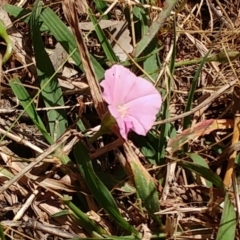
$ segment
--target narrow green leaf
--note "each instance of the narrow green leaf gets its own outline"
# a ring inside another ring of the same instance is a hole
[[[9,84],[16,97],[17,97],[20,102],[20,103],[31,119],[35,125],[43,135],[46,140],[47,140],[49,144],[52,144],[54,142],[52,137],[50,136],[45,127],[45,126],[37,112],[33,103],[33,101],[26,90],[24,86],[23,86],[18,78],[13,78],[15,79],[10,80]]]
[[[190,156],[190,157],[193,161],[193,162],[206,168],[209,168],[208,164],[206,162],[201,156],[196,153],[192,153],[188,155]],[[210,181],[206,181],[206,183],[208,187],[212,187],[212,183]]]
[[[110,61],[111,63],[115,63],[119,62],[118,58],[114,52],[110,44],[109,43],[107,38],[104,32],[101,27],[100,27],[96,18],[93,14],[91,10],[89,10],[89,16],[93,24],[100,43],[109,62]]]
[[[222,181],[220,177],[211,170],[210,169],[205,167],[198,164],[193,163],[184,161],[178,161],[179,165],[180,165],[185,168],[189,170],[190,171],[194,172],[200,176],[213,183],[213,184],[224,192],[225,192],[225,188]]]
[[[67,209],[63,210],[51,215],[52,218],[62,217],[63,216],[70,215],[71,214],[71,210]]]
[[[224,204],[223,212],[221,218],[220,226],[218,231],[216,240],[233,240],[235,239],[236,223],[236,215],[233,204],[232,203],[230,199],[228,194],[226,193],[225,197]]]
[[[162,165],[165,160],[164,161],[165,157],[167,143],[167,139],[172,138],[176,136],[176,130],[173,124],[169,123],[167,123],[161,126],[161,130],[160,137],[158,141],[158,148],[157,155],[158,153],[157,161],[157,165]],[[162,106],[162,116],[161,114],[162,119],[166,119],[170,118],[170,114],[169,110],[171,94],[170,92],[162,91],[162,95],[163,97],[166,93],[167,95],[167,96]],[[169,91],[170,91],[172,83],[170,76],[168,80]]]
[[[106,187],[97,176],[94,171],[90,157],[86,148],[82,143],[78,142],[75,146],[73,152],[78,166],[80,170],[81,174],[90,190],[97,201],[114,220],[114,221],[128,231],[138,236],[138,232],[125,220],[124,220],[119,211],[115,201],[108,189]]]
[[[177,39],[176,24],[176,19],[174,16],[173,26],[173,30],[174,34],[173,39],[173,50],[171,58],[170,66],[169,69],[170,67],[170,72],[173,77],[174,75],[175,67],[175,63],[177,52],[177,45],[176,47]]]
[[[194,94],[198,83],[199,76],[206,61],[210,52],[209,50],[208,52],[204,57],[199,67],[196,72],[192,81],[191,87],[189,92],[188,97],[187,103],[185,108],[185,112],[186,112],[190,111],[192,106]],[[191,117],[192,116],[188,116],[184,118],[183,124],[183,128],[185,129],[189,127],[190,127]]]
[[[40,92],[37,93],[35,97],[31,99],[31,98],[25,88],[21,83],[19,79],[15,78],[15,79],[10,80],[9,84],[16,97],[17,97],[25,111],[42,134],[49,144],[53,144],[54,143],[54,139],[50,136],[45,127],[45,126],[37,112],[33,103],[34,100],[39,94],[40,96]],[[62,151],[61,147],[54,152],[54,156],[55,156],[60,159],[63,164],[66,164],[71,161],[68,156],[64,153]]]
[[[62,200],[71,210],[76,216],[80,222],[82,227],[93,236],[96,234],[94,233],[103,234],[107,234],[107,232],[105,230],[92,220],[83,212],[75,205],[71,202],[69,197],[68,196],[64,196]]]
[[[59,18],[50,8],[45,8],[40,16],[40,20],[44,21],[43,22],[40,27],[41,32],[42,31],[49,31],[63,47],[65,50],[69,55],[73,52],[72,58],[77,66],[83,71],[83,68],[80,56],[78,52],[76,51],[77,47],[75,39],[72,33],[69,29]],[[8,4],[4,4],[4,9],[11,15],[17,18],[19,18],[23,19],[25,23],[28,23],[30,18],[28,15],[30,11],[14,6]],[[103,79],[104,75],[104,70],[98,61],[91,55],[90,54],[90,58],[98,80],[99,80]]]
[[[153,179],[145,169],[137,163],[133,161],[129,164],[131,164],[131,168],[133,172],[133,176],[136,188],[139,196],[148,212],[153,219],[160,224],[161,224],[161,220],[159,216],[154,214],[160,210],[159,199],[157,190],[154,182]]]
[[[0,18],[0,36],[5,42],[7,46],[6,51],[2,59],[2,64],[4,64],[10,57],[12,53],[12,43],[10,38],[6,30],[6,28],[4,24]]]
[[[53,108],[59,106],[64,106],[64,102],[62,94],[62,91],[57,78],[55,75],[55,71],[50,59],[45,49],[43,44],[39,27],[40,23],[39,18],[41,13],[42,7],[42,1],[37,0],[34,6],[32,14],[30,18],[30,27],[34,51],[35,55],[38,78],[41,88],[41,94],[43,97],[44,102],[46,107]],[[51,136],[56,139],[60,137],[65,131],[67,127],[67,117],[66,113],[64,109],[51,109],[47,111],[47,112]]]
[[[6,240],[3,227],[0,223],[0,239],[2,240]]]
[[[10,14],[11,15],[19,19],[23,19],[28,22],[30,18],[31,11],[17,6],[8,4],[4,4],[3,6],[4,10]]]
[[[47,27],[51,33],[56,39],[63,47],[68,54],[72,53],[76,48],[77,50],[77,45],[74,37],[72,33],[67,27],[59,18],[50,8],[46,8],[43,12],[41,16],[42,19],[44,23]],[[91,55],[90,54],[90,59],[93,65],[96,75],[98,79],[99,80],[103,79],[104,74],[104,70],[98,61]],[[82,70],[83,70],[81,59],[79,54],[78,51],[74,51],[76,52],[72,55],[72,58],[78,67]]]
[[[0,167],[0,171],[1,175],[7,177],[5,178],[11,179],[15,176],[14,175],[4,167]]]
[[[136,134],[132,134],[131,138],[134,142],[135,145],[139,148],[140,148],[141,152],[146,158],[150,163],[156,165],[157,153],[157,151],[159,150],[155,149],[159,139],[154,137],[155,136],[150,136],[151,133],[148,133],[146,137],[141,136]],[[153,142],[150,141],[151,139],[152,138],[155,144],[154,145],[156,146],[153,146]]]
[[[97,8],[100,12],[102,14],[108,9],[108,5],[107,5],[106,1],[100,0],[94,0],[95,3]],[[102,17],[102,19],[107,19],[108,18],[106,14],[105,16]]]
[[[155,81],[156,81],[159,73],[158,72],[158,71],[160,67],[159,61],[160,62],[158,55],[160,54],[157,51],[157,45],[158,43],[157,38],[154,38],[150,45],[146,48],[143,54],[144,56],[149,55],[149,56],[143,63],[143,67],[146,73]]]
[[[160,28],[163,24],[165,22],[166,18],[170,16],[171,12],[178,0],[166,0],[164,6],[163,10],[159,13],[157,20],[152,22],[152,24],[147,32],[138,43],[134,52],[133,56],[135,57],[139,57],[141,54],[150,43],[152,40],[156,35]]]

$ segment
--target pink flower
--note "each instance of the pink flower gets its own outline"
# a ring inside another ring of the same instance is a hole
[[[153,125],[156,118],[156,115],[159,111],[162,103],[162,99],[160,94],[150,82],[140,77],[138,77],[128,69],[120,65],[115,65],[108,69],[105,73],[105,79],[99,84],[103,87],[104,91],[102,95],[103,99],[109,104],[108,107],[110,114],[115,118],[120,130],[120,132],[123,138],[126,139],[129,131],[132,130],[140,135],[146,135]]]

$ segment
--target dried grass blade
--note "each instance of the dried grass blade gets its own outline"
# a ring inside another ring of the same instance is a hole
[[[34,162],[31,163],[20,172],[16,175],[14,177],[1,187],[0,188],[0,194],[5,191],[13,184],[16,182],[23,176],[27,173],[35,166],[39,163],[45,158],[57,149],[61,145],[66,142],[69,137],[71,137],[72,133],[70,132],[69,132],[65,134],[46,150],[40,155],[36,158]]]

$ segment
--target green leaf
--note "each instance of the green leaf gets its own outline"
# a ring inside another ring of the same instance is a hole
[[[224,204],[223,212],[221,217],[220,226],[218,231],[216,240],[233,240],[235,239],[236,223],[236,215],[233,204],[232,204],[228,194],[226,193],[225,197]]]
[[[2,64],[4,64],[10,57],[12,53],[12,43],[10,38],[6,30],[6,28],[4,24],[0,18],[0,36],[5,42],[7,46],[6,51],[2,59]]]
[[[47,140],[49,144],[53,144],[53,139],[49,134],[46,129],[45,126],[37,112],[33,103],[34,97],[32,100],[25,88],[21,83],[19,79],[17,78],[11,79],[9,83],[12,90],[15,95],[24,109],[35,125],[43,135],[46,140]],[[38,94],[36,96],[40,94],[38,92]]]
[[[63,216],[70,215],[71,214],[71,210],[67,209],[63,210],[51,215],[52,218],[62,217]]]
[[[24,109],[24,110],[29,116],[35,125],[43,135],[49,144],[53,144],[54,143],[54,139],[50,136],[45,127],[45,126],[37,112],[33,103],[34,99],[39,95],[40,95],[40,92],[37,93],[35,97],[31,99],[31,98],[25,88],[21,83],[19,79],[15,78],[15,79],[10,80],[9,84],[16,97],[17,97]],[[66,164],[71,161],[67,155],[63,152],[62,153],[61,147],[54,152],[54,156],[55,156],[60,159],[63,164]]]
[[[166,0],[164,6],[163,10],[159,13],[157,20],[152,22],[152,24],[149,28],[148,32],[144,35],[138,43],[134,52],[133,56],[138,58],[156,35],[160,28],[164,23],[167,17],[170,16],[171,12],[178,0]]]
[[[134,161],[131,162],[131,167],[136,188],[139,196],[148,212],[154,220],[160,224],[161,224],[161,220],[159,216],[154,214],[160,210],[159,206],[159,201],[158,192],[153,179],[146,170],[147,169],[143,169],[143,166]]]
[[[158,150],[157,152],[158,156],[157,161],[157,165],[162,165],[165,160],[165,156],[167,143],[167,139],[172,138],[176,136],[176,130],[173,124],[169,123],[167,123],[161,126],[161,130],[160,137],[158,141]],[[166,119],[170,118],[170,114],[169,109],[170,103],[171,93],[166,91],[162,91],[162,95],[163,97],[166,93],[167,95],[164,102],[162,106],[162,113],[161,117],[162,119]],[[169,91],[170,91],[172,83],[171,77],[169,77],[168,81]]]
[[[72,53],[76,48],[77,50],[77,45],[74,37],[72,33],[67,27],[59,18],[50,8],[46,8],[43,12],[41,16],[41,20],[42,19],[44,24],[46,25],[50,32],[63,47],[68,54]],[[104,70],[98,61],[91,55],[90,54],[90,59],[93,65],[96,75],[98,79],[99,80],[103,79],[104,74]],[[79,54],[76,50],[75,52],[72,56],[72,58],[78,67],[82,70],[83,70],[81,59]]]
[[[135,145],[139,148],[140,148],[141,152],[146,158],[150,163],[156,165],[157,155],[158,148],[157,150],[158,139],[149,132],[147,135],[148,136],[141,136],[134,133],[132,133],[131,139],[133,140]]]
[[[3,227],[0,223],[0,239],[2,240],[6,240]]]
[[[62,94],[62,91],[57,78],[55,75],[55,71],[50,59],[45,49],[43,44],[39,27],[40,23],[39,18],[41,13],[42,7],[42,1],[36,1],[33,10],[32,14],[30,18],[30,29],[32,38],[33,46],[36,62],[38,81],[40,82],[41,92],[46,107],[53,108],[59,106],[64,106],[64,102]],[[51,136],[55,139],[59,138],[65,131],[67,127],[67,117],[66,113],[64,109],[51,109],[47,111],[48,120]]]
[[[208,164],[206,162],[201,156],[196,153],[192,153],[188,155],[190,156],[190,157],[193,161],[193,162],[206,168],[209,168]],[[212,183],[210,181],[206,181],[206,183],[208,187],[212,187]]]
[[[62,46],[69,55],[72,53],[72,58],[77,66],[83,71],[83,68],[81,60],[79,53],[75,50],[77,49],[77,45],[74,37],[72,33],[69,29],[59,18],[50,8],[45,8],[40,16],[40,20],[42,20],[43,21],[40,27],[41,32],[42,31],[47,31],[51,33]],[[25,23],[28,23],[30,18],[28,15],[29,11],[18,7],[7,4],[5,4],[4,9],[11,15],[15,17],[23,19]],[[90,54],[90,58],[94,69],[98,80],[99,80],[103,79],[104,75],[104,70],[98,61],[91,55]]]
[[[143,63],[143,67],[146,73],[148,73],[153,80],[156,81],[159,73],[158,72],[158,71],[160,67],[158,54],[160,54],[157,51],[157,40],[155,37],[149,46],[148,46],[144,52],[143,56],[149,55],[149,56]],[[147,77],[146,77],[147,79],[149,78]]]
[[[78,167],[80,170],[81,174],[90,190],[97,201],[104,209],[114,220],[114,221],[128,231],[138,236],[138,232],[125,220],[124,220],[119,211],[115,201],[108,189],[106,187],[97,176],[93,168],[92,163],[87,150],[85,146],[82,143],[78,142],[75,146],[73,151]]]
[[[66,196],[64,196],[62,200],[69,208],[72,212],[72,214],[78,222],[81,227],[82,227],[93,236],[96,236],[96,232],[97,234],[107,234],[107,233],[103,228],[98,225],[92,220],[83,212],[75,205],[70,201],[70,197]],[[101,238],[100,235],[99,237]]]
[[[211,170],[210,169],[205,167],[198,164],[193,163],[184,161],[178,161],[178,164],[187,169],[190,171],[194,172],[200,176],[213,183],[213,184],[224,192],[225,192],[225,188],[222,181],[220,177]]]
[[[123,145],[125,154],[127,159],[127,173],[134,181],[138,196],[139,196],[144,206],[153,219],[161,225],[161,220],[159,216],[154,214],[160,210],[159,207],[160,207],[159,202],[158,192],[155,183],[154,179],[152,177],[140,161],[138,157],[134,152],[129,144],[128,145],[127,143]]]
[[[106,1],[100,0],[94,0],[95,3],[97,8],[101,13],[102,14],[108,9],[108,5],[107,5]],[[102,19],[107,19],[108,18],[107,15],[105,16],[103,16]]]
[[[191,87],[189,92],[188,97],[187,103],[185,108],[185,112],[186,112],[190,111],[192,106],[194,94],[198,83],[199,76],[206,61],[210,52],[209,50],[208,52],[204,57],[199,67],[196,72],[192,81]],[[190,127],[191,117],[192,116],[188,116],[184,118],[183,124],[183,128],[185,129],[189,127]]]
[[[109,62],[110,61],[111,63],[115,63],[119,62],[118,58],[115,54],[110,44],[109,43],[107,38],[104,32],[100,26],[99,25],[97,20],[91,10],[89,10],[89,16],[93,24],[100,43]]]

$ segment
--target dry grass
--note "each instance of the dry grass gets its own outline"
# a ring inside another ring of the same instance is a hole
[[[38,86],[35,80],[36,72],[28,37],[29,33],[28,26],[18,21],[12,25],[21,33],[22,40],[26,42],[17,50],[8,63],[3,66],[1,84],[1,105],[7,103],[6,109],[0,120],[1,135],[6,137],[0,146],[0,162],[4,169],[0,174],[1,187],[0,192],[0,219],[8,239],[70,239],[76,236],[85,238],[88,234],[69,216],[50,217],[56,213],[66,208],[59,200],[65,193],[75,198],[77,193],[81,193],[86,197],[90,216],[107,231],[114,235],[119,234],[118,229],[104,211],[99,208],[79,174],[75,165],[63,166],[58,159],[54,158],[51,154],[53,146],[49,147],[27,116],[22,116],[13,127],[8,131],[21,109],[8,84],[8,80],[15,76],[20,77],[28,88],[30,95],[34,95]],[[189,160],[188,156],[180,153],[176,155],[167,154],[164,166],[156,167],[150,166],[143,158],[137,148],[133,147],[140,157],[145,170],[157,179],[159,175],[163,175],[165,179],[164,184],[158,188],[161,195],[161,210],[158,214],[162,216],[165,224],[165,231],[170,237],[180,228],[185,232],[185,239],[193,239],[193,236],[199,236],[199,239],[215,239],[219,224],[222,210],[218,205],[225,198],[219,189],[207,187],[205,178],[197,177],[198,184],[189,181],[189,173],[176,164],[172,163],[174,159]],[[221,51],[240,51],[240,2],[231,0],[227,1],[219,1],[205,0],[197,1],[189,0],[178,14],[176,19],[177,39],[177,47],[176,62],[203,57],[210,49],[214,55]],[[99,86],[90,86],[88,79],[94,79],[94,73],[91,77],[91,67],[84,67],[89,68],[88,75],[76,73],[68,79],[62,77],[62,72],[59,72],[60,83],[63,88],[63,92],[70,125],[74,126],[81,101],[85,104],[87,111],[81,111],[83,121],[90,128],[100,123],[96,113],[103,114],[97,104],[102,103],[99,95]],[[232,137],[237,130],[225,127],[206,136],[190,139],[188,152],[196,152],[200,154],[211,168],[215,172],[224,180],[225,186],[229,186],[232,179],[237,181],[232,184],[237,188],[230,188],[229,193],[234,206],[239,203],[238,188],[239,165],[235,167],[233,178],[225,176],[229,154],[223,160],[215,161],[219,154],[210,147],[209,143],[225,149],[239,141],[238,136]],[[240,69],[240,62],[238,58],[234,60],[229,59],[225,62],[212,62],[205,64],[199,79],[193,107],[197,106],[226,84],[239,79]],[[199,65],[186,65],[175,68],[170,105],[170,114],[172,118],[183,113],[186,105],[187,97],[194,76]],[[199,122],[209,119],[236,119],[238,112],[239,98],[233,100],[231,88],[199,111],[195,112],[192,127]],[[112,189],[112,193],[120,205],[122,215],[139,230],[148,218],[147,213],[139,210],[133,195],[122,192],[122,188],[117,186]],[[158,53],[164,67],[159,70],[158,88],[168,76],[167,70],[172,53],[173,29],[173,13],[158,33],[158,39],[164,48]],[[111,151],[123,143],[119,140],[108,139],[108,145],[91,152],[92,159],[109,152],[123,164],[124,160],[119,152]],[[109,1],[109,11],[113,20],[123,20],[123,7],[136,5],[137,1],[122,1]],[[94,33],[88,35],[86,42],[89,51],[101,59],[103,52]],[[75,8],[81,13],[79,17],[81,21],[88,21],[86,11],[87,4],[96,12],[93,2],[79,1],[79,6]],[[72,131],[71,136],[67,136],[65,151],[70,153],[79,136],[76,132]],[[149,15],[154,22],[156,14],[162,9],[161,0],[158,6],[144,5],[143,7],[149,9]],[[60,17],[64,19],[63,11],[61,3],[45,1]],[[44,35],[45,46],[54,50],[56,43],[52,36]],[[7,1],[12,4],[28,7],[32,5],[33,1]],[[174,122],[175,128],[181,132],[182,124],[182,118]],[[68,71],[75,71],[76,67],[69,62],[65,64]],[[112,172],[120,168],[119,162],[112,163]],[[22,176],[10,186],[11,178],[16,175]],[[154,231],[156,226],[152,222],[148,222],[148,228]],[[22,51],[27,53],[27,61],[20,58]],[[239,232],[240,227],[238,222],[236,233],[236,239],[240,239]],[[32,169],[29,173],[21,174],[26,168]],[[34,167],[30,162],[41,159]],[[42,118],[46,118],[45,111],[40,111]],[[8,177],[4,170],[8,170],[12,175]],[[106,170],[107,166],[101,165],[102,171]],[[124,179],[128,185],[132,186],[128,179]],[[83,99],[78,100],[79,95],[83,95]],[[43,105],[40,99],[39,108]],[[95,99],[90,97],[91,92]],[[132,34],[133,39],[138,38]],[[31,67],[25,65],[30,63]]]

